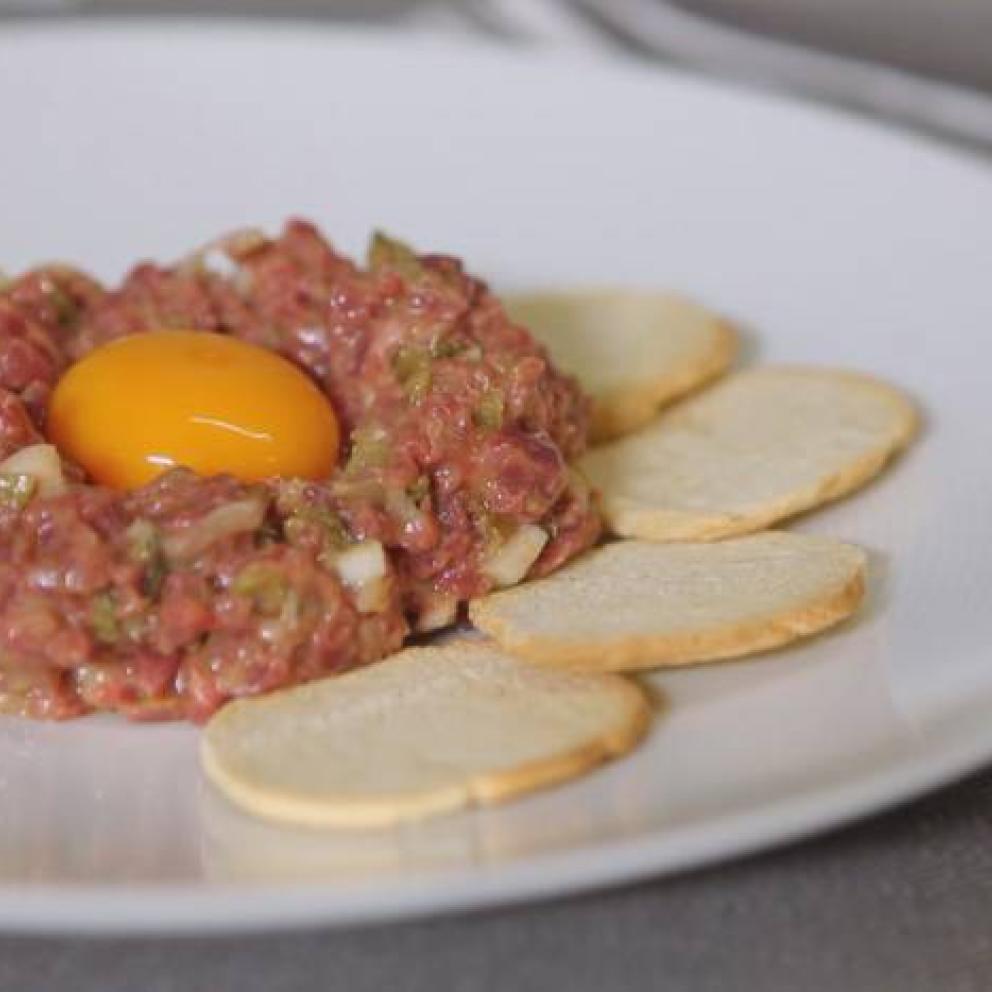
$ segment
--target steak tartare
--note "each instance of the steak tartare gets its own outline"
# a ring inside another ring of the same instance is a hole
[[[527,331],[511,322],[496,298],[452,257],[417,254],[401,243],[376,235],[364,269],[336,252],[308,222],[292,221],[274,240],[252,231],[233,235],[171,267],[141,263],[113,290],[72,268],[50,267],[31,271],[0,287],[0,507],[0,709],[34,717],[63,718],[108,709],[136,719],[187,718],[201,722],[229,698],[262,692],[373,661],[397,649],[410,631],[427,632],[455,621],[460,604],[491,589],[551,571],[595,541],[601,524],[590,491],[570,464],[585,447],[589,406],[574,380],[559,373]],[[45,444],[48,401],[55,384],[71,364],[116,337],[172,328],[231,335],[281,354],[309,375],[334,405],[346,441],[336,472],[321,481],[279,478],[253,483],[177,469],[126,493],[97,485]]]

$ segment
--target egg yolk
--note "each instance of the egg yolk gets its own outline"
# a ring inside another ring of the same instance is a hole
[[[49,407],[48,430],[50,440],[66,455],[80,464],[96,482],[119,489],[137,488],[172,467],[185,466],[202,475],[227,473],[247,481],[277,476],[317,479],[331,475],[337,461],[340,428],[328,399],[302,371],[273,352],[231,337],[205,332],[166,329],[121,338],[97,348],[71,367],[56,385]]]

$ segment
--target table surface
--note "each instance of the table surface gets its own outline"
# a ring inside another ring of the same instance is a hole
[[[992,842],[992,770],[901,809],[819,839],[716,868],[595,895],[498,912],[347,931],[199,940],[0,939],[0,989],[30,992],[234,992],[320,990],[428,992],[630,992],[649,989],[733,992],[744,990],[803,992],[968,992],[988,989],[992,962]]]
[[[0,990],[59,992],[234,992],[316,990],[431,992],[539,992],[624,992],[643,989],[843,992],[966,992],[989,989],[992,970],[992,841],[992,769],[909,806],[827,836],[717,868],[574,899],[490,913],[357,930],[197,940],[0,938]],[[752,9],[776,5],[774,0],[753,0]]]

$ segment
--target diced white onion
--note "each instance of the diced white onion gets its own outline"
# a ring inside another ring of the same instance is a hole
[[[239,263],[238,258],[266,242],[265,232],[255,229],[246,229],[213,242],[187,256],[180,268],[196,272],[204,272],[230,281],[237,291],[244,295],[249,291],[251,283],[250,273]]]
[[[382,577],[387,573],[387,562],[382,544],[376,540],[365,540],[337,553],[334,558],[334,566],[343,582],[350,586],[361,585],[370,580]]]
[[[418,633],[428,633],[454,624],[457,618],[458,600],[453,596],[438,595],[431,602],[420,614],[417,620],[416,629]]]
[[[539,526],[532,524],[524,524],[502,544],[487,556],[481,567],[481,571],[499,587],[511,586],[520,582],[540,555],[548,539],[548,534]]]
[[[388,588],[387,578],[388,566],[383,546],[377,540],[365,540],[336,554],[330,562],[342,581],[352,593],[356,607],[362,613],[373,613],[382,611],[387,606]]]
[[[36,444],[22,448],[0,463],[0,474],[27,475],[36,480],[38,496],[46,497],[59,495],[67,489],[63,473],[61,459],[56,448],[49,444]]]
[[[208,273],[223,278],[235,278],[239,272],[240,266],[220,247],[213,245],[201,252],[197,258],[198,265]]]
[[[162,549],[166,557],[174,560],[193,557],[219,539],[244,532],[253,532],[261,526],[265,513],[265,503],[257,499],[243,499],[219,506],[197,521],[180,530],[163,534]]]

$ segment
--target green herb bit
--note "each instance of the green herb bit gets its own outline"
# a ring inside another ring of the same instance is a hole
[[[19,510],[24,508],[34,494],[37,488],[37,481],[32,475],[17,473],[0,473],[0,505]]]
[[[374,231],[368,253],[368,267],[374,271],[382,269],[391,269],[408,279],[416,279],[424,274],[424,267],[414,250],[403,242],[388,236],[381,231]]]
[[[128,528],[126,534],[128,541],[128,553],[132,560],[144,566],[144,573],[142,584],[144,594],[150,598],[155,598],[160,591],[167,572],[167,565],[161,547],[161,538],[158,530],[149,520],[137,519]]]
[[[343,520],[335,512],[323,507],[314,508],[314,518],[322,527],[328,542],[337,547],[346,547],[352,543],[352,537]]]
[[[231,588],[234,593],[253,599],[254,606],[261,612],[268,615],[278,615],[281,611],[290,590],[286,579],[280,572],[263,563],[252,563],[241,570],[232,583]]]
[[[345,471],[353,472],[371,468],[381,468],[388,464],[390,453],[390,447],[388,439],[384,431],[375,427],[356,429],[352,435],[352,448]]]
[[[143,592],[149,599],[155,599],[159,594],[168,572],[168,566],[163,555],[158,555],[146,564],[142,585]]]
[[[411,403],[416,404],[421,403],[428,393],[431,386],[431,372],[429,366],[420,370],[414,375],[410,377],[403,383],[404,391]]]
[[[376,506],[381,506],[384,498],[384,486],[382,482],[372,478],[350,478],[343,472],[332,479],[329,484],[330,491],[336,498],[347,501],[361,500],[366,501]]]
[[[417,374],[425,367],[429,368],[431,359],[430,353],[422,348],[404,345],[399,347],[392,357],[391,363],[394,372],[400,382],[404,382],[410,377]]]
[[[419,504],[430,494],[430,479],[425,475],[420,475],[407,489],[407,494],[414,503]]]
[[[456,357],[466,352],[469,348],[469,344],[464,341],[455,340],[450,338],[442,339],[438,338],[432,343],[431,350],[432,357],[439,359],[444,359]]]
[[[120,635],[120,628],[116,614],[116,601],[112,591],[106,590],[95,595],[91,603],[89,620],[91,628],[97,640],[104,644],[111,645],[117,643]]]
[[[393,370],[405,393],[412,402],[419,403],[429,391],[431,383],[431,354],[423,348],[401,346],[394,355],[392,361]]]
[[[475,413],[475,420],[478,426],[491,430],[497,430],[502,426],[504,414],[504,398],[502,393],[497,390],[488,390],[482,395]]]
[[[76,319],[78,315],[78,306],[70,296],[50,279],[45,279],[44,290],[47,297],[56,311],[57,320],[60,326],[65,327],[71,325]]]
[[[298,540],[303,529],[316,526],[327,543],[338,549],[346,547],[352,543],[351,536],[342,519],[330,509],[320,506],[305,506],[291,514],[284,524],[284,529],[288,540],[293,544]]]

